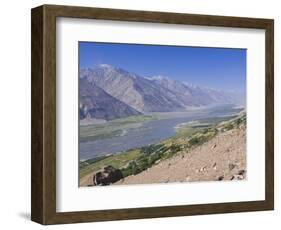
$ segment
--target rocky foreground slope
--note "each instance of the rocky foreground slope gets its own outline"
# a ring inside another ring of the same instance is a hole
[[[244,125],[239,126],[239,127],[220,133],[207,142],[188,151],[182,152],[169,159],[164,160],[142,172],[136,175],[133,175],[126,177],[114,184],[120,184],[124,185],[129,184],[144,184],[157,183],[180,182],[214,181],[231,180],[242,180],[246,178],[246,126]]]

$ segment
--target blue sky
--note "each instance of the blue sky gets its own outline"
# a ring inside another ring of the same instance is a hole
[[[246,49],[240,49],[215,48],[199,47],[167,46],[151,45],[125,44],[107,43],[85,42],[79,42],[79,48],[80,68],[93,68],[100,64],[107,64],[118,67],[145,77],[163,75],[179,81],[185,82],[196,85],[226,90],[233,90],[241,92],[245,92],[246,82]]]

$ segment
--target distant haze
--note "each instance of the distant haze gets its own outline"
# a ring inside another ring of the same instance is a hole
[[[156,76],[163,76],[173,80],[177,80],[190,86],[192,85],[234,92],[245,95],[246,87],[246,49],[240,49],[216,48],[171,46],[149,45],[124,44],[108,43],[86,42],[79,42],[79,52],[80,70],[88,68],[94,69],[98,67],[102,64],[107,64],[124,69],[131,73],[134,73],[143,77],[152,78]]]

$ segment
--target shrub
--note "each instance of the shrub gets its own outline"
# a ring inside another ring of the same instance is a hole
[[[135,161],[131,161],[133,162],[130,162],[128,166],[126,168],[122,168],[121,170],[124,177],[131,175],[135,175],[140,172],[140,170],[138,166]]]
[[[196,145],[200,143],[200,138],[195,136],[196,137],[192,137],[189,141],[190,145],[193,146],[191,145]]]
[[[234,127],[234,125],[230,123],[231,124],[227,124],[225,127],[226,132],[227,131],[233,129]]]
[[[181,149],[179,145],[172,144],[170,148],[170,151],[173,155],[174,154],[180,151]]]

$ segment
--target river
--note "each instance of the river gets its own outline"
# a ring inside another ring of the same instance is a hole
[[[175,127],[179,124],[197,120],[231,116],[237,113],[243,109],[241,108],[236,108],[232,106],[219,106],[215,107],[206,109],[200,109],[184,112],[177,112],[173,113],[159,114],[160,117],[165,117],[164,119],[154,120],[150,121],[142,122],[132,128],[124,129],[119,135],[115,136],[100,138],[95,140],[80,142],[80,161],[100,156],[125,151],[134,148],[136,148],[151,144],[154,144],[171,137],[175,135],[176,133]]]

